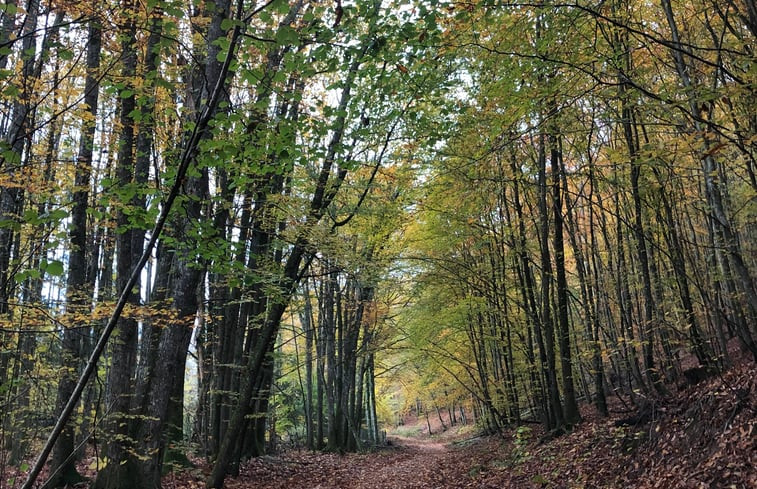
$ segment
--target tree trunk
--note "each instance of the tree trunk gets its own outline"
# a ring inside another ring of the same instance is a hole
[[[573,376],[572,356],[568,312],[568,287],[566,275],[563,227],[561,178],[562,166],[562,152],[560,138],[556,136],[550,136],[551,156],[550,155],[553,191],[554,239],[553,242],[555,259],[558,326],[558,333],[563,385],[564,407],[564,422],[570,427],[580,422],[581,418],[576,399]]]
[[[67,284],[68,296],[68,307],[73,314],[84,314],[91,303],[93,290],[88,290],[87,263],[87,210],[89,206],[89,192],[94,144],[95,126],[93,122],[83,124],[74,180],[73,204],[69,234],[71,246]],[[61,487],[82,481],[75,467],[76,457],[72,456],[74,451],[74,428],[70,425],[64,429],[55,447],[50,466],[51,474],[57,474],[48,480],[47,487]],[[87,51],[87,73],[85,81],[83,101],[91,121],[97,120],[99,92],[99,84],[96,72],[100,66],[101,28],[93,19],[88,26]],[[65,328],[62,341],[62,352],[64,360],[68,358],[66,370],[79,368],[80,345],[78,332]],[[59,384],[57,393],[56,410],[60,413],[71,395],[75,385],[75,377],[71,375],[64,375]]]
[[[306,432],[306,445],[309,450],[314,450],[316,446],[315,443],[313,407],[313,352],[314,336],[312,306],[309,289],[306,281],[303,295],[304,303],[304,308],[301,321],[305,337],[305,394],[304,405]]]
[[[113,336],[112,349],[112,360],[106,380],[106,404],[111,408],[106,427],[108,435],[105,451],[108,463],[98,474],[95,483],[96,489],[118,489],[125,484],[137,487],[138,477],[134,468],[131,454],[136,447],[132,436],[133,422],[131,409],[137,358],[138,326],[136,320],[127,316],[120,318]],[[121,73],[126,87],[131,91],[120,97],[119,120],[120,131],[116,172],[116,180],[120,189],[134,185],[134,166],[135,160],[134,147],[136,134],[134,116],[136,101],[134,91],[134,81],[137,74],[136,29],[134,10],[136,6],[133,0],[124,0],[121,7],[123,22],[121,33],[122,65]],[[134,225],[130,221],[128,212],[120,208],[116,210],[116,221],[119,231],[116,236],[116,282],[118,290],[124,290],[134,267],[142,253],[141,246],[135,248]],[[130,291],[128,302],[134,306],[140,304],[139,283]]]
[[[547,429],[557,429],[563,426],[565,422],[559,391],[556,367],[556,357],[554,345],[555,336],[552,312],[552,293],[551,295],[553,273],[549,245],[549,220],[547,206],[547,191],[545,134],[540,134],[538,145],[538,179],[539,199],[538,203],[539,215],[540,256],[541,272],[541,320],[544,348],[544,358],[547,362],[541,366],[546,379],[549,419]]]

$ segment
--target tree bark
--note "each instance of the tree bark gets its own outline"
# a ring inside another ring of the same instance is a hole
[[[95,126],[93,122],[83,124],[74,180],[73,205],[71,213],[71,225],[69,229],[70,247],[67,285],[68,295],[68,307],[73,314],[84,314],[89,307],[93,290],[88,289],[87,264],[87,210],[89,206],[89,192],[94,144]],[[81,478],[75,467],[73,426],[68,425],[64,430],[55,447],[51,461],[50,470],[53,475],[46,484],[49,487],[61,487],[81,482]],[[101,26],[93,19],[88,26],[86,75],[83,101],[91,121],[95,121],[98,114],[99,84],[96,72],[100,66]],[[79,367],[80,348],[79,343],[79,333],[70,329],[65,329],[63,333],[62,350],[67,372]],[[66,373],[60,381],[58,388],[56,406],[57,412],[61,412],[73,392],[75,385],[75,376]]]
[[[565,170],[562,166],[562,152],[560,138],[556,136],[550,136],[551,153],[550,157],[551,165],[553,193],[552,198],[554,221],[554,237],[553,242],[555,259],[558,326],[558,331],[564,402],[564,422],[569,427],[579,423],[581,419],[576,399],[573,375],[573,367],[568,310],[568,286],[566,277],[563,226],[562,202],[561,173]]]

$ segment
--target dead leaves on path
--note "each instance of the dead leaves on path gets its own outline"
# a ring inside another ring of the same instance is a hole
[[[725,488],[744,489],[757,487],[757,365],[747,362],[654,405],[651,420],[642,425],[616,427],[615,420],[598,418],[592,406],[583,407],[584,420],[572,433],[542,444],[538,442],[542,434],[536,429],[510,432],[501,437],[482,438],[468,443],[444,446],[437,442],[396,439],[397,445],[374,453],[338,455],[301,451],[257,458],[243,465],[238,476],[226,480],[227,489],[311,489],[542,488],[585,488],[694,489]],[[197,460],[198,467],[167,475],[163,480],[163,488],[203,489],[209,467]],[[20,486],[22,473],[4,474],[0,487]]]
[[[372,488],[398,488],[461,487],[460,470],[455,464],[460,455],[452,452],[425,451],[410,447],[401,447],[384,450],[375,453],[338,455],[334,454],[318,454],[303,452],[293,452],[277,457],[265,457],[254,460],[246,464],[239,477],[226,484],[230,488],[243,488],[251,487],[249,481],[255,481],[254,487],[263,489],[298,488],[328,489],[345,488],[363,489]]]
[[[431,449],[417,442],[373,453],[340,455],[294,452],[275,457],[265,457],[254,460],[245,465],[239,477],[228,481],[227,487],[273,489],[294,488],[349,489],[476,488],[692,488],[757,488],[757,369],[752,363],[734,368],[721,377],[715,377],[656,405],[652,421],[640,426],[615,427],[614,421],[598,418],[591,407],[584,407],[585,421],[571,433],[544,444],[538,444],[540,434],[535,429],[526,443],[513,444],[513,432],[502,438],[481,439],[473,443],[440,451],[437,444]]]

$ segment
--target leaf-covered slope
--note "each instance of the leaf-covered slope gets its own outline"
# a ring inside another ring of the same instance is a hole
[[[757,368],[752,362],[744,362],[720,376],[711,377],[664,400],[652,403],[647,415],[634,425],[634,413],[625,412],[617,399],[612,405],[614,415],[608,419],[598,417],[592,406],[582,405],[583,422],[570,434],[545,442],[541,429],[525,425],[500,437],[475,438],[445,445],[439,442],[450,439],[449,433],[413,439],[393,438],[392,447],[373,453],[339,455],[293,451],[281,455],[256,458],[243,466],[238,477],[229,479],[225,486],[230,489],[254,487],[260,489],[307,488],[403,488],[676,488],[757,488]],[[209,468],[200,464],[199,468],[168,475],[163,481],[163,487],[202,488]],[[93,477],[91,457],[79,464],[81,472]],[[22,478],[6,478],[7,487],[16,487]]]
[[[685,390],[669,399],[652,404],[651,416],[636,424],[618,423],[619,418],[628,419],[626,413],[606,420],[596,418],[592,408],[584,408],[584,416],[589,419],[570,434],[540,445],[537,440],[509,452],[502,449],[484,465],[488,470],[480,479],[481,487],[599,487],[672,488],[757,487],[757,424],[754,419],[757,412],[757,369],[750,363],[732,369],[721,377],[715,377]]]
[[[633,417],[615,402],[615,414],[609,419],[598,418],[592,406],[582,406],[585,421],[570,434],[545,442],[538,428],[523,427],[499,437],[480,438],[443,446],[433,440],[395,439],[394,447],[376,453],[344,455],[292,452],[279,456],[254,459],[243,468],[239,477],[228,481],[227,487],[286,488],[536,488],[712,488],[723,487],[746,488],[757,487],[757,367],[748,362],[652,405],[649,415],[636,424],[618,423]],[[185,474],[170,482],[179,487],[198,487],[203,477],[197,472],[194,477]]]

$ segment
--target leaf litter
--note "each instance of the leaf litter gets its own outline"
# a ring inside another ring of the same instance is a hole
[[[626,415],[617,401],[611,404],[611,417],[602,419],[591,405],[581,406],[583,421],[568,434],[547,441],[539,425],[531,424],[498,435],[449,442],[451,437],[390,438],[391,446],[368,453],[352,454],[317,453],[304,450],[292,450],[275,455],[256,458],[243,464],[238,476],[227,478],[227,489],[342,489],[489,488],[584,488],[694,489],[717,488],[749,489],[757,487],[757,366],[752,362],[743,362],[724,373],[653,402],[650,416],[634,424],[617,422]],[[196,459],[196,467],[167,474],[163,480],[163,488],[202,488],[211,466]],[[1,486],[12,488],[20,487],[24,473],[7,474]],[[80,463],[82,473],[94,478],[89,457]]]

